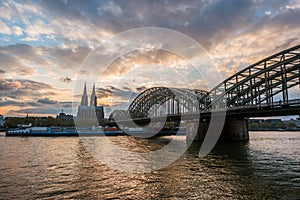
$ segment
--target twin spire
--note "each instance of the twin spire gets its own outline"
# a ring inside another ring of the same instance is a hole
[[[90,102],[90,106],[97,106],[97,99],[95,91],[95,84],[94,82],[91,96]]]
[[[90,106],[97,106],[97,99],[95,89],[95,84],[94,82],[90,101]],[[86,86],[86,82],[85,81],[84,88],[84,89],[81,101],[81,105],[86,106],[88,106],[88,99]]]

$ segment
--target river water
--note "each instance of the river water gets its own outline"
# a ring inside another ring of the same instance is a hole
[[[79,138],[65,137],[52,138],[48,137],[30,137],[26,138],[14,137],[5,137],[3,133],[0,134],[0,199],[129,199],[300,199],[300,132],[250,132],[250,142],[219,143],[210,154],[203,158],[199,158],[198,153],[200,144],[196,143],[192,145],[190,149],[175,162],[163,169],[146,173],[127,173],[112,169],[96,159],[86,150],[85,146]],[[133,148],[137,150],[153,149],[167,143],[171,138],[166,137],[149,140],[119,136],[110,138],[114,141],[118,141],[121,146]]]

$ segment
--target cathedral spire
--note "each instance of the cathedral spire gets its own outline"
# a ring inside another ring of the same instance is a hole
[[[85,82],[84,86],[84,90],[83,95],[87,95],[86,82]]]
[[[88,99],[86,87],[86,83],[85,81],[84,89],[81,101],[81,105],[86,105],[87,107],[88,103]]]
[[[93,88],[90,101],[90,106],[97,106],[97,99],[95,89],[95,82],[93,85]]]

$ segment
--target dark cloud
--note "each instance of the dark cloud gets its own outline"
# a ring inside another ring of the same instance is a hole
[[[147,87],[145,86],[140,86],[142,87],[138,87],[137,86],[136,91],[141,92],[147,89]]]
[[[44,98],[42,99],[38,99],[37,102],[43,104],[56,104],[59,102],[50,99],[48,98]]]
[[[59,102],[59,106],[65,108],[72,108],[72,106],[77,107],[78,105],[78,103],[72,102]]]
[[[9,52],[0,51],[0,56],[1,66],[5,69],[1,69],[7,71],[12,71],[16,69],[17,67],[15,66],[20,66],[21,64],[18,59]]]
[[[142,1],[127,0],[103,1],[88,0],[84,1],[78,0],[69,1],[57,0],[47,0],[41,1],[27,2],[32,6],[38,7],[41,21],[45,20],[57,40],[58,37],[62,44],[52,46],[45,42],[40,45],[32,46],[24,44],[17,44],[5,46],[0,46],[0,61],[1,65],[0,74],[7,77],[16,77],[13,75],[29,76],[39,73],[55,75],[63,82],[70,82],[74,72],[79,69],[79,73],[94,76],[93,71],[80,70],[81,64],[92,49],[105,39],[114,34],[133,28],[155,26],[173,29],[184,33],[198,41],[210,52],[214,51],[218,45],[223,47],[220,51],[222,55],[214,59],[222,64],[223,70],[227,68],[234,69],[248,65],[259,56],[269,55],[278,51],[299,43],[299,36],[300,14],[299,10],[286,5],[293,5],[292,0],[283,1],[279,0],[266,1],[260,0],[193,0],[189,1],[177,0],[172,1],[164,0]],[[50,108],[55,109],[59,107],[71,107],[71,102],[58,102],[52,99],[57,93],[51,85],[33,80],[19,80],[8,79],[0,78],[0,93],[1,99],[14,99],[1,101],[3,106],[8,105],[40,107],[47,106],[43,112]],[[100,98],[114,96],[123,99],[131,98],[147,88],[143,86],[135,88],[106,86],[102,88],[97,88],[97,94]],[[123,60],[118,60],[110,66],[106,73],[114,76],[126,74],[131,68],[132,61],[138,62],[137,57],[141,60],[140,65],[154,61],[139,53],[136,57],[127,57],[128,63]],[[272,46],[260,37],[271,33],[276,33],[276,40],[271,40]],[[28,24],[24,24],[24,35],[28,35],[27,26],[32,25],[38,21],[34,19]],[[239,53],[250,58],[237,61],[236,54]],[[169,59],[163,54],[159,52],[157,61]],[[33,30],[40,37],[43,30],[37,28]],[[24,97],[33,99],[29,102],[20,103]],[[154,77],[165,78],[158,71]],[[236,48],[232,43],[237,38],[244,42],[235,42]],[[232,48],[234,53],[228,53]],[[69,76],[62,78],[64,74]],[[244,44],[239,48],[240,43]]]
[[[17,45],[1,46],[0,47],[0,59],[1,65],[6,72],[6,73],[13,72],[14,72],[20,75],[31,75],[34,73],[34,69],[30,65],[29,67],[28,62],[34,63],[39,66],[43,65],[47,66],[47,62],[39,53],[39,51],[37,47],[35,47],[23,44],[15,44]]]
[[[83,75],[89,75],[90,74],[89,71],[85,70],[80,70],[79,73]]]
[[[41,67],[45,70],[52,71],[54,70],[53,66],[58,65],[62,69],[71,69],[73,70],[79,67],[84,59],[92,49],[80,46],[67,48],[59,47],[38,47],[20,44],[15,45],[5,46],[0,47],[0,57],[1,65],[6,72],[17,72],[21,75],[30,75],[34,73],[34,70],[31,65],[38,67]],[[32,64],[30,65],[26,64],[29,62]]]
[[[97,88],[96,91],[98,97],[103,97],[101,98],[111,96],[113,92],[111,89],[103,88]]]
[[[36,58],[36,52],[34,47],[26,44],[16,44],[14,45],[4,46],[0,46],[0,52],[9,52],[11,56],[12,55],[15,56],[29,59]]]
[[[49,106],[54,109],[61,108],[59,107],[68,108],[72,108],[72,102],[60,102],[53,100],[52,100],[48,98],[44,98],[42,99],[38,99],[34,101],[22,101],[10,100],[6,100],[0,101],[0,106],[10,106],[27,107],[49,107]]]
[[[46,95],[56,95],[55,89],[51,86],[45,83],[24,79],[19,79],[15,80],[11,79],[0,79],[0,96],[7,98],[16,99],[23,99],[24,97],[31,98],[33,99],[42,97]],[[47,92],[43,92],[40,90],[48,90]]]
[[[110,97],[112,96],[117,97],[123,99],[127,99],[131,97],[131,96],[136,93],[130,89],[131,88],[125,87],[120,88],[113,86],[108,86],[105,88],[97,88],[97,96],[100,98]]]
[[[35,101],[29,101],[31,102],[26,102],[26,104],[24,104],[24,106],[29,107],[40,107],[44,106],[40,103]]]
[[[18,73],[21,75],[30,75],[34,74],[34,70],[32,68],[28,68],[26,69],[22,69],[18,70]]]
[[[289,39],[282,44],[277,45],[276,48],[277,49],[281,50],[286,49],[292,46],[293,46],[294,43],[299,42],[299,38],[291,38]]]
[[[30,114],[39,115],[39,114],[44,115],[54,115],[59,113],[59,110],[58,109],[54,109],[51,107],[47,108],[43,107],[44,108],[37,107],[39,108],[28,108],[16,110],[12,110],[7,113],[9,115],[28,114],[26,113]]]
[[[17,106],[22,107],[26,105],[26,103],[17,101],[9,100],[5,101],[1,101],[0,103],[0,106]]]
[[[131,91],[131,88],[123,86],[122,89],[124,90]]]
[[[18,89],[22,87],[20,82],[18,81],[14,81],[10,80],[0,79],[0,91],[3,90],[1,91],[5,90],[3,91],[8,90],[14,90]]]
[[[72,113],[72,107],[73,103],[71,102],[60,102],[47,98],[43,98],[45,99],[38,99],[35,101],[22,101],[8,100],[0,101],[0,106],[13,106],[21,108],[19,109],[7,111],[7,115],[17,116],[16,115],[28,114],[27,113],[34,115],[46,115],[44,114],[50,115],[54,115],[59,113],[62,108],[66,113]],[[75,103],[74,106],[78,106]]]
[[[17,79],[19,80],[15,80],[21,83],[22,87],[22,89],[27,90],[32,90],[49,89],[55,89],[50,85],[45,83],[32,80],[24,79]],[[14,81],[11,79],[6,79],[9,81]]]
[[[46,13],[50,14],[52,16],[56,16],[58,19],[63,17],[64,18],[72,20],[82,20],[86,19],[87,20],[91,20],[92,16],[96,16],[98,15],[97,8],[104,2],[100,1],[83,1],[85,2],[78,0],[67,1],[55,0],[45,0],[47,1],[42,1],[40,2],[42,7],[44,8]]]
[[[69,77],[62,77],[60,80],[63,82],[67,82],[68,83],[72,81],[73,80]]]
[[[69,38],[70,33],[67,33],[67,29],[66,25],[76,24],[77,26],[84,25],[91,27],[95,30],[101,30],[113,33],[118,33],[133,28],[151,26],[155,26],[174,29],[180,31],[189,35],[203,43],[210,43],[210,39],[217,37],[223,38],[223,36],[233,33],[238,29],[248,26],[268,22],[271,18],[265,15],[265,11],[272,11],[272,16],[281,15],[281,10],[285,10],[286,5],[294,4],[292,0],[283,1],[279,0],[268,1],[250,0],[228,0],[224,1],[216,0],[193,0],[189,1],[179,0],[170,1],[166,0],[142,1],[128,0],[125,1],[121,0],[110,1],[100,0],[99,1],[91,0],[82,1],[78,0],[67,1],[52,0],[30,2],[41,11],[49,23],[53,22],[62,26],[55,27],[54,31],[62,36],[64,41],[75,41],[76,34],[79,38],[83,33],[73,34],[75,38]],[[89,37],[93,34],[86,33],[87,38],[97,41],[97,36]],[[299,21],[298,18],[293,18],[294,21]],[[83,38],[80,38],[80,42],[83,42]]]
[[[34,101],[28,101],[30,102],[24,101],[8,100],[4,100],[6,101],[1,101],[0,104],[0,106],[15,106],[24,108],[25,107],[38,107],[43,106],[39,103]]]
[[[126,98],[131,97],[134,92],[130,90],[126,90],[112,86],[108,86],[109,90],[111,90],[112,94],[111,92],[112,96],[114,96]]]
[[[91,52],[91,48],[82,46],[78,46],[75,48],[67,48],[55,47],[51,47],[43,48],[42,50],[44,53],[46,55],[52,60],[59,64],[62,69],[78,69],[87,55]]]
[[[232,37],[240,31],[252,31],[259,27],[263,27],[275,20],[278,23],[282,23],[274,18],[280,18],[284,24],[294,22],[299,25],[299,17],[296,15],[299,11],[285,9],[286,5],[294,4],[292,0],[284,1],[280,0],[268,1],[246,0],[228,0],[224,1],[216,0],[196,0],[186,1],[180,0],[170,1],[164,0],[144,1],[124,0],[106,1],[95,1],[91,0],[83,2],[79,0],[71,1],[41,1],[39,5],[49,18],[58,22],[71,21],[75,23],[87,24],[95,30],[100,30],[116,33],[130,29],[151,26],[169,28],[180,31],[194,38],[208,49],[215,42],[222,42],[225,38]],[[265,14],[266,11],[271,12],[271,17]],[[285,17],[282,15],[291,15]]]

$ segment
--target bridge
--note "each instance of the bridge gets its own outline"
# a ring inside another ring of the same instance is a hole
[[[116,111],[111,114],[110,120],[116,120],[125,123],[128,118],[132,118],[137,123],[142,124],[151,121],[160,120],[165,116],[170,120],[179,120],[184,118],[192,126],[195,120],[199,125],[197,129],[192,131],[197,133],[195,139],[201,140],[204,138],[213,115],[222,117],[225,113],[225,122],[220,126],[224,126],[222,136],[226,138],[244,140],[248,140],[249,138],[247,123],[247,118],[252,117],[263,117],[293,115],[300,115],[300,94],[296,87],[300,85],[300,45],[299,45],[273,55],[245,68],[226,79],[209,91],[198,89],[193,89],[157,87],[148,89],[139,94],[132,102],[127,111]],[[295,94],[291,95],[292,91]]]

